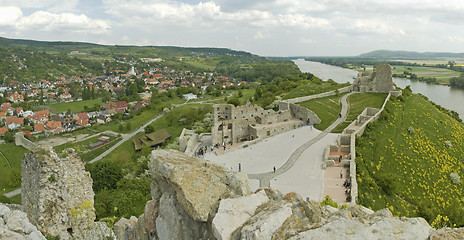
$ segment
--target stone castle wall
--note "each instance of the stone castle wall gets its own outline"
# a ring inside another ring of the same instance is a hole
[[[25,138],[25,136],[23,132],[19,132],[15,134],[15,144],[18,146],[22,146],[29,150],[32,150],[38,147],[39,146],[35,143]]]
[[[230,104],[217,104],[213,106],[213,123],[211,131],[211,139],[213,144],[219,143],[230,144],[248,141],[253,141],[259,138],[263,138],[287,131],[303,125],[309,120],[310,124],[315,124],[320,123],[320,120],[314,112],[298,105],[286,102],[279,102],[279,111],[269,110],[265,110],[261,107],[255,105],[247,106],[241,106],[235,107]]]
[[[73,149],[68,149],[66,153],[66,157],[61,158],[51,148],[45,147],[40,147],[35,149],[32,153],[26,154],[21,163],[22,185],[21,191],[23,208],[31,222],[45,235],[58,236],[62,239],[99,239],[113,235],[105,223],[95,223],[94,202],[94,193],[92,189],[92,180],[89,173],[85,169],[84,164]]]
[[[393,85],[392,77],[392,73],[391,66],[387,64],[384,64],[377,66],[374,72],[362,72],[358,73],[358,76],[354,82],[351,87],[353,91],[364,92],[380,92],[387,93],[395,89]]]
[[[323,93],[312,95],[301,97],[290,99],[284,100],[284,102],[293,103],[297,103],[307,101],[313,99],[319,98],[336,95],[338,93],[336,92],[341,93],[350,92],[352,88],[352,86],[346,86],[348,87],[344,87],[337,90],[339,91],[331,91]]]

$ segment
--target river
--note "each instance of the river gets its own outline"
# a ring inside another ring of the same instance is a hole
[[[432,101],[446,108],[457,112],[462,120],[464,117],[464,90],[453,88],[446,86],[424,83],[425,82],[412,81],[408,79],[397,78],[393,78],[394,83],[400,88],[404,88],[409,85],[411,89],[414,93],[420,93],[428,97]],[[344,83],[348,82],[352,83],[357,75],[357,71],[352,70],[330,65],[324,64],[318,62],[306,61],[302,59],[294,60],[295,64],[299,67],[302,72],[309,72],[323,80],[333,79],[335,81],[339,83]]]

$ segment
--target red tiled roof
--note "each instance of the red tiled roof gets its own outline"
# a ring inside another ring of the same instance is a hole
[[[86,119],[80,119],[76,121],[76,125],[77,124],[83,127],[88,123],[88,120]]]
[[[22,132],[26,135],[30,137],[31,137],[31,135],[30,131],[24,131],[20,130],[17,132]]]
[[[11,107],[11,103],[2,103],[0,107],[0,108],[4,109],[2,108],[10,108]]]
[[[62,126],[61,122],[55,121],[48,121],[46,124],[47,128],[52,129],[56,129],[54,128],[60,127]]]
[[[77,113],[78,118],[81,119],[89,119],[89,117],[87,113],[83,112],[84,113]]]
[[[7,131],[8,133],[8,128],[6,127],[0,127],[0,135],[2,135],[6,133]]]
[[[6,125],[10,125],[13,121],[16,124],[24,124],[23,119],[24,118],[12,117],[8,117],[10,118],[6,118]]]
[[[38,123],[40,124],[34,124],[34,131],[36,132],[40,132],[45,130],[45,129],[42,123]]]

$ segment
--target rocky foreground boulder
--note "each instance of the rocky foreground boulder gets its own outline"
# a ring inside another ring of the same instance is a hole
[[[434,230],[423,218],[395,218],[387,208],[376,212],[361,206],[353,204],[341,209],[326,206],[322,207],[317,202],[304,200],[295,193],[284,194],[272,189],[261,189],[253,193],[249,191],[246,175],[230,171],[227,167],[191,157],[174,150],[155,150],[151,154],[152,200],[147,202],[144,214],[139,217],[123,218],[113,226],[118,239],[282,239],[430,239],[446,239],[450,237],[457,239],[464,239],[463,229],[446,229]]]
[[[12,208],[4,204],[0,204],[0,239],[9,239],[18,240],[22,239],[31,240],[46,240],[42,233],[31,223],[27,217],[26,213],[20,210]]]

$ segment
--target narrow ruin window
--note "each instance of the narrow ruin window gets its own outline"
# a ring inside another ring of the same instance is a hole
[[[231,130],[232,129],[232,125],[233,124],[229,123],[227,128]]]

